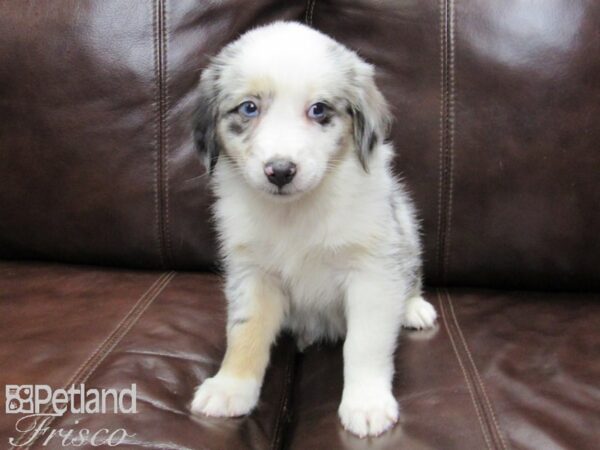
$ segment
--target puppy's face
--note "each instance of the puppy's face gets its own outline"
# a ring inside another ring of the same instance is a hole
[[[343,154],[348,145],[352,126],[348,103],[340,96],[335,87],[328,83],[324,67],[317,63],[307,67],[296,67],[303,72],[286,75],[283,71],[259,64],[247,67],[247,72],[237,80],[238,90],[223,101],[224,113],[216,126],[224,154],[233,161],[239,172],[251,186],[274,195],[291,196],[311,190],[319,184],[326,172]]]
[[[195,138],[199,148],[206,156],[208,165],[212,171],[220,158],[227,158],[235,170],[233,176],[242,178],[251,187],[275,197],[292,199],[315,188],[343,158],[354,157],[367,171],[369,155],[376,143],[384,138],[389,121],[386,104],[373,81],[373,68],[364,62],[354,53],[322,34],[302,25],[291,23],[276,23],[250,32],[223,50],[203,73],[200,84],[201,99],[195,123]]]

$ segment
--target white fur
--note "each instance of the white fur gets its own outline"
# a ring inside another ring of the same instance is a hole
[[[400,326],[423,328],[432,326],[436,318],[435,309],[421,297],[419,239],[413,208],[401,185],[391,173],[392,145],[383,141],[389,118],[385,102],[373,82],[373,68],[352,52],[319,32],[298,24],[278,23],[251,31],[225,49],[203,76],[200,87],[215,109],[215,139],[221,148],[212,178],[217,200],[214,209],[227,278],[226,292],[229,303],[228,333],[257,319],[258,303],[245,287],[250,279],[268,285],[267,295],[283,303],[271,322],[296,334],[300,349],[322,339],[335,340],[344,337],[344,390],[339,412],[343,427],[360,436],[377,435],[390,428],[398,419],[398,406],[392,394],[393,356]],[[248,413],[256,404],[264,370],[262,365],[250,367],[256,382],[250,383],[223,365],[219,374],[199,387],[191,409],[208,414],[225,416]],[[299,167],[293,182],[278,192],[264,174],[263,165],[273,157],[291,160]],[[336,107],[331,123],[325,126],[306,118],[306,111],[315,101],[330,100]],[[368,154],[361,154],[356,118],[345,110],[346,102],[364,115],[363,131],[379,138]],[[257,98],[261,109],[260,118],[242,121],[234,114],[225,114],[246,98]],[[243,133],[230,131],[232,120],[243,124]],[[276,332],[268,331],[269,342],[275,338]],[[229,361],[235,358],[235,348],[230,349]],[[256,345],[257,352],[265,351],[265,346]],[[263,308],[261,314],[271,314]]]
[[[206,415],[222,417],[224,416],[233,417],[247,414],[254,408],[258,401],[260,390],[260,382],[254,379],[246,379],[234,378],[220,374],[207,380],[197,388],[194,397],[191,407],[192,411],[205,413]]]

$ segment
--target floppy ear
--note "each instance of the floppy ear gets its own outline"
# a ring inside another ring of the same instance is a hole
[[[376,144],[383,142],[388,136],[391,126],[392,117],[387,103],[375,83],[373,66],[359,59],[356,65],[355,78],[353,82],[350,107],[353,118],[353,134],[358,157],[365,171],[368,172],[368,164],[369,158]]]
[[[193,138],[197,149],[204,160],[204,164],[211,175],[217,162],[220,150],[216,129],[218,117],[218,106],[217,101],[218,97],[217,80],[218,76],[217,71],[213,66],[209,66],[203,73],[199,85],[199,94],[198,105],[194,113],[193,120]]]

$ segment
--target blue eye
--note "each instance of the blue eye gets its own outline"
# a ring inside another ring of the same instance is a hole
[[[254,117],[258,116],[259,112],[257,105],[254,102],[250,101],[246,101],[242,103],[241,103],[238,108],[238,112],[242,115],[248,117]]]
[[[316,104],[311,105],[308,111],[308,117],[315,120],[319,121],[325,118],[327,109],[327,107],[324,103],[320,102],[314,103]]]

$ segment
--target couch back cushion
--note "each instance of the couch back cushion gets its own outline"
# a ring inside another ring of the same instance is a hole
[[[146,267],[206,268],[215,261],[215,244],[209,220],[210,199],[202,165],[191,142],[190,120],[194,91],[202,67],[206,65],[209,57],[244,30],[259,23],[300,17],[305,7],[302,2],[283,3],[275,0],[208,2],[189,0],[166,1],[130,0],[57,0],[50,2],[12,0],[0,2],[0,191],[0,258],[42,258],[62,261]]]
[[[600,287],[600,85],[599,3],[582,0],[531,1],[453,0],[400,1],[346,0],[197,2],[193,0],[57,0],[50,2],[7,0],[0,7],[0,258],[27,258],[146,267],[203,269],[215,262],[215,242],[209,218],[210,199],[205,171],[192,146],[189,122],[198,76],[210,56],[249,27],[279,19],[304,21],[347,44],[377,66],[379,84],[392,106],[396,118],[392,134],[398,153],[396,167],[415,198],[422,220],[426,277],[429,283],[546,289],[594,289]]]
[[[396,119],[392,136],[398,152],[397,168],[411,187],[423,220],[426,272],[429,282],[514,288],[591,290],[600,288],[600,75],[600,3],[581,0],[518,0],[514,1],[474,0],[410,1],[331,0],[311,2],[306,20],[352,47],[379,67],[379,83],[392,103]]]

